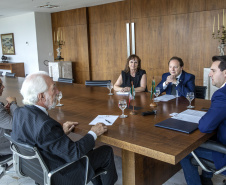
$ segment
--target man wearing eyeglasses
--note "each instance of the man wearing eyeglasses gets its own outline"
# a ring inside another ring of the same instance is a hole
[[[10,142],[4,137],[4,133],[7,132],[11,131],[12,127],[12,115],[15,109],[18,107],[16,102],[16,98],[14,97],[7,97],[6,99],[7,103],[5,106],[3,102],[0,102],[0,156],[7,155],[12,153],[9,147],[10,147]],[[1,97],[4,89],[4,86],[1,79],[0,80],[0,95]]]
[[[195,76],[192,74],[188,73],[183,70],[184,63],[182,59],[178,57],[175,56],[171,58],[168,63],[169,67],[169,72],[162,75],[162,79],[160,83],[156,86],[160,88],[160,93],[165,92],[168,94],[174,95],[178,97],[178,96],[182,96],[186,97],[187,92],[194,92],[195,90]]]

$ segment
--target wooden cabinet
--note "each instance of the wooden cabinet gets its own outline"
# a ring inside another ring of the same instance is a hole
[[[53,77],[53,81],[58,81],[58,78],[64,78],[73,79],[72,72],[72,62],[70,61],[60,61],[58,62],[51,62],[47,63],[49,64],[49,73],[50,77]]]
[[[25,77],[24,67],[24,63],[0,63],[0,69],[6,70],[10,70],[12,74],[13,73],[16,73],[16,77]]]

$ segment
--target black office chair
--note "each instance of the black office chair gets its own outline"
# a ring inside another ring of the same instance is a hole
[[[27,144],[23,144],[13,140],[9,134],[5,133],[4,136],[11,142],[11,146],[10,147],[13,153],[14,159],[15,170],[19,176],[28,176],[34,180],[37,185],[51,185],[51,179],[53,175],[69,166],[70,165],[74,163],[79,162],[77,161],[71,162],[72,163],[67,163],[64,165],[54,170],[50,171],[46,165],[37,147],[33,147]],[[85,161],[84,162],[85,165],[86,163],[84,174],[84,179],[85,185],[87,184],[88,168],[89,163],[89,159],[87,156],[83,156],[79,161]],[[104,170],[100,170],[102,171],[98,171],[94,178],[99,175],[108,173]]]
[[[12,160],[13,159],[12,154],[8,154],[10,155],[6,155],[0,156],[0,166],[2,167],[2,171],[0,175],[0,180],[6,173],[10,172],[8,170],[13,167],[13,163],[9,165],[8,166],[8,162]]]
[[[107,87],[107,83],[112,81],[110,80],[94,80],[92,81],[86,80],[85,83],[86,86],[94,86]]]
[[[15,74],[17,73],[12,73],[6,72],[5,76],[8,77],[10,77],[15,78]]]
[[[205,99],[206,95],[206,91],[207,87],[205,86],[195,86],[195,98]]]
[[[0,71],[0,76],[3,76],[3,71]]]
[[[191,163],[195,166],[200,166],[204,171],[211,172],[215,175],[223,175],[226,179],[225,175],[221,174],[222,172],[226,170],[226,166],[225,166],[218,170],[215,167],[214,163],[211,161],[201,158],[200,158],[196,155],[194,151],[193,151],[190,153],[194,156],[191,159]],[[210,140],[199,146],[206,149],[208,149],[219,152],[225,154],[226,154],[226,146],[215,141]],[[223,181],[224,185],[226,185],[226,180]]]
[[[74,79],[66,78],[58,78],[58,82],[69,83],[73,83]]]

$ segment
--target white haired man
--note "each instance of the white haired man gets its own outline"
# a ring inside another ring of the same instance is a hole
[[[55,120],[48,116],[47,110],[55,107],[57,99],[58,90],[55,84],[46,72],[39,72],[27,76],[21,88],[21,92],[25,106],[17,109],[14,114],[13,126],[13,130],[11,135],[13,139],[19,142],[26,143],[33,146],[37,146],[40,150],[42,156],[50,170],[52,170],[68,162],[79,160],[83,155],[87,155],[89,158],[89,167],[88,180],[89,182],[94,175],[96,170],[100,168],[107,170],[107,174],[99,177],[92,180],[93,184],[97,184],[112,185],[116,182],[117,178],[112,148],[108,146],[103,146],[93,150],[96,137],[107,131],[107,127],[100,123],[92,127],[90,131],[81,139],[78,141],[74,142],[66,135],[79,123],[73,122],[67,122],[63,124],[63,127]],[[65,170],[52,177],[52,184],[62,185],[84,184],[83,179],[84,165],[81,163],[75,165],[71,165]]]

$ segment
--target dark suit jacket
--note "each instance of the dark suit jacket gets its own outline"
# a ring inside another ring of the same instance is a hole
[[[191,74],[184,71],[183,70],[179,80],[179,84],[176,87],[177,92],[178,90],[178,95],[186,97],[187,92],[195,92],[195,76]],[[162,75],[162,79],[161,82],[156,86],[159,87],[160,87],[160,93],[165,92],[167,93],[165,94],[171,94],[172,86],[172,85],[170,82],[165,90],[163,88],[163,84],[166,80],[170,73],[165,73]]]
[[[226,112],[225,114],[226,108],[226,84],[225,86],[216,91],[213,95],[211,99],[211,106],[207,113],[200,119],[199,124],[199,130],[204,133],[211,133],[215,130],[217,130],[217,141],[225,145],[226,145]],[[225,154],[221,154],[217,152],[213,152],[213,158],[216,168],[221,168],[221,167],[226,165],[226,156]],[[226,175],[226,172],[223,173]]]
[[[4,137],[4,134],[5,132],[8,133],[11,131],[12,127],[12,116],[15,110],[18,106],[17,105],[13,103],[10,107],[10,112],[11,114],[8,113],[3,104],[0,104],[0,136],[0,155],[5,155],[10,154],[12,153],[10,149],[10,144],[9,140]]]
[[[21,107],[15,110],[13,120],[13,126],[11,135],[13,139],[19,142],[26,143],[33,146],[37,146],[40,150],[41,154],[49,169],[52,170],[66,163],[78,160],[84,155],[94,148],[95,143],[94,139],[92,135],[88,134],[78,141],[74,142],[65,134],[60,123],[59,123],[47,115],[41,110],[35,106],[24,106],[26,107]],[[75,177],[84,177],[84,164],[79,163],[75,166],[71,165],[71,166],[59,174],[53,175],[53,183],[58,185],[63,184],[67,185],[71,184],[83,184]],[[89,175],[93,176],[94,173],[92,168]]]

